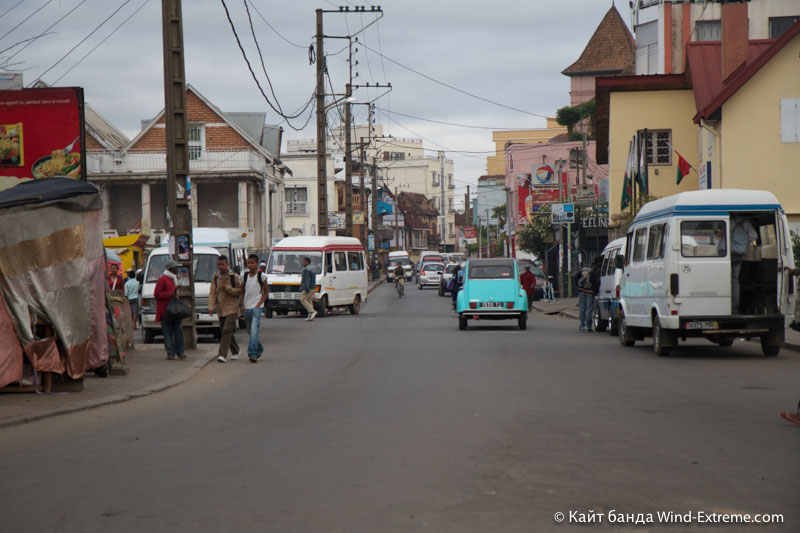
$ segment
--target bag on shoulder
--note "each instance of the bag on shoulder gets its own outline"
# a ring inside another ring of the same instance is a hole
[[[265,292],[264,286],[264,282],[262,279],[262,272],[258,270],[257,274],[257,278],[259,287],[262,294]],[[244,273],[243,280],[243,287],[246,287],[246,285],[249,275],[249,271]]]
[[[582,289],[590,290],[592,289],[591,274],[592,270],[591,267],[585,266],[581,268],[581,274],[578,280],[578,287]]]
[[[455,285],[455,277],[451,277],[447,284],[447,289],[448,291],[452,291],[454,289]]]
[[[172,298],[168,304],[165,313],[166,319],[174,321],[190,317],[192,313],[189,307],[184,302],[177,298]]]

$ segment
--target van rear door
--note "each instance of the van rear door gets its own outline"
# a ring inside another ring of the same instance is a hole
[[[731,295],[732,291],[731,282],[730,225],[728,216],[704,217],[693,219],[680,219],[676,221],[679,248],[676,252],[678,269],[680,306],[679,313],[683,316],[730,316],[732,312]]]

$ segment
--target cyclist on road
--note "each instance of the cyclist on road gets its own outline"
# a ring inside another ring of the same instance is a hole
[[[395,287],[400,292],[404,291],[404,279],[405,273],[404,269],[402,265],[398,263],[396,268],[394,269]]]

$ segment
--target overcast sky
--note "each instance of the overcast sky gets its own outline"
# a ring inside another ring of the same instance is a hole
[[[495,2],[468,0],[395,0],[381,2],[385,17],[361,34],[362,43],[394,60],[438,80],[493,101],[534,114],[552,116],[558,108],[569,104],[569,79],[560,72],[576,60],[612,2],[608,0],[520,0]],[[141,119],[153,117],[164,106],[160,0],[0,0],[0,36],[0,50],[41,34],[53,24],[50,34],[0,53],[16,69],[24,69],[26,86],[40,77],[49,84],[85,87],[86,101],[132,138],[139,130]],[[434,150],[445,148],[456,163],[457,194],[485,172],[485,154],[460,154],[456,151],[492,151],[491,128],[544,128],[543,118],[493,105],[459,93],[414,74],[357,44],[357,83],[391,82],[395,90],[377,102],[385,133],[400,137],[423,137],[425,147]],[[187,81],[224,111],[266,111],[270,122],[279,123],[282,119],[269,109],[247,68],[227,20],[221,0],[185,0],[183,6]],[[339,5],[362,5],[355,2],[288,0],[252,0],[251,9],[255,31],[280,104],[287,114],[303,105],[313,93],[316,73],[308,58],[308,47],[313,41],[316,8],[337,9]],[[226,0],[238,33],[262,85],[266,87],[242,0]],[[342,15],[335,12],[324,16],[326,35],[349,35],[376,17],[371,13]],[[346,53],[328,57],[329,69],[335,89],[343,93],[347,74]],[[299,133],[284,123],[285,139],[315,137],[315,120]],[[400,113],[437,121],[487,127],[474,129],[436,124],[394,114]],[[325,41],[326,53],[336,52],[346,45],[345,40],[331,39]],[[118,12],[54,67],[52,66],[121,6]],[[376,90],[359,89],[357,96],[361,102],[376,97]],[[366,106],[353,107],[357,123],[366,122]],[[619,2],[618,9],[630,25],[628,2]],[[107,36],[107,40],[77,65],[73,66]],[[286,40],[270,29],[253,6]]]

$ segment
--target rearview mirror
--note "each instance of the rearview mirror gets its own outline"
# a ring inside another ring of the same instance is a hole
[[[615,258],[615,268],[617,269],[624,270],[624,260],[623,256],[619,255],[618,254]]]

